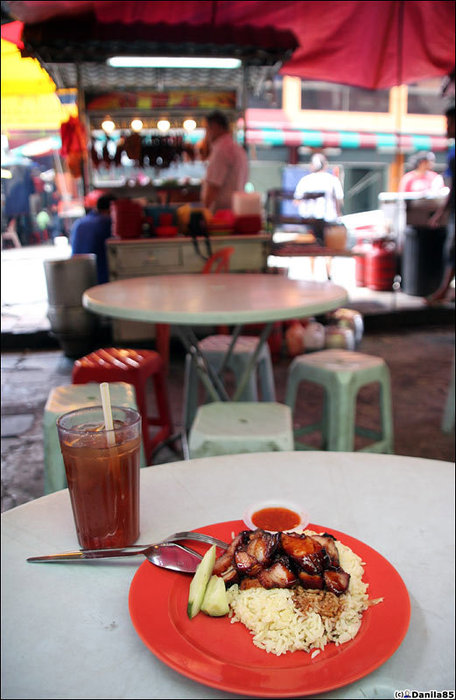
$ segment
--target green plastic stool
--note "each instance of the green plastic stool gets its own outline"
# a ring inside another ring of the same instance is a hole
[[[67,487],[66,475],[57,432],[56,421],[62,414],[88,406],[101,405],[100,387],[98,383],[91,382],[86,384],[58,386],[51,390],[45,405],[43,423],[44,451],[44,491],[45,495],[49,494]],[[134,386],[123,382],[109,383],[111,404],[137,409]],[[141,444],[140,461],[140,467],[146,466],[142,442]]]
[[[299,384],[304,380],[324,387],[323,415],[319,422],[295,430],[295,449],[316,449],[297,440],[303,435],[320,430],[323,438],[323,448],[332,451],[354,451],[356,433],[374,441],[357,451],[385,453],[393,453],[393,432],[391,395],[389,370],[382,358],[345,350],[329,349],[298,357],[291,363],[288,374],[285,402],[294,412]],[[380,386],[380,405],[381,431],[369,430],[355,425],[356,402],[357,394],[362,387],[377,382]]]
[[[199,407],[189,435],[189,454],[191,459],[219,455],[275,451],[289,451],[294,449],[293,442],[292,414],[289,407],[275,402],[213,402]]]
[[[276,400],[273,369],[269,347],[266,342],[261,349],[254,369],[244,390],[239,398],[242,402],[247,401],[254,402],[258,401],[257,376],[259,381],[262,401],[272,402]],[[199,381],[195,363],[191,355],[187,354],[186,359],[184,380],[185,384],[184,395],[187,399],[184,406],[183,425],[189,431],[195,417],[198,404],[198,391]],[[237,339],[227,366],[234,374],[237,387],[246,368],[257,346],[258,338],[240,335]],[[207,361],[215,372],[219,372],[226,353],[232,340],[232,336],[220,334],[206,337],[198,344]]]

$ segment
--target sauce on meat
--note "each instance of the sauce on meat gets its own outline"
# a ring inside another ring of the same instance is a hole
[[[300,516],[295,512],[289,509],[281,507],[269,507],[257,511],[253,514],[251,519],[253,524],[258,528],[265,530],[278,531],[283,531],[291,529],[297,526],[300,521]]]

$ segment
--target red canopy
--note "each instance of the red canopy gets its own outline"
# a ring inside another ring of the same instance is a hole
[[[23,26],[22,22],[17,21],[12,22],[1,26],[1,37],[2,39],[14,44],[19,48],[23,48],[23,42],[21,41],[21,37]]]
[[[282,69],[282,73],[308,79],[328,81],[373,89],[385,89],[398,84],[414,82],[447,74],[454,68],[455,40],[455,3],[451,0],[373,0],[369,2],[362,0],[325,2],[317,0],[296,1],[292,0],[240,0],[133,1],[113,2],[109,0],[51,2],[25,0],[8,2],[11,15],[27,24],[42,22],[55,17],[73,15],[89,11],[94,14],[98,23],[104,25],[141,23],[152,28],[157,24],[201,26],[228,26],[239,29],[249,27],[262,31],[268,28],[293,32],[299,45]]]

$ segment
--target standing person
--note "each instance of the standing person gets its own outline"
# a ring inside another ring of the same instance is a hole
[[[202,204],[213,213],[219,209],[232,209],[232,196],[235,191],[244,191],[248,176],[248,161],[246,151],[240,146],[234,142],[226,116],[220,111],[216,110],[206,115],[206,136],[209,146],[209,156],[206,174],[202,188]]]
[[[6,240],[10,240],[15,248],[20,248],[21,246],[16,230],[16,221],[14,217],[11,217],[7,225],[6,229],[2,233],[2,250],[3,248],[3,242]]]
[[[111,228],[110,203],[116,199],[114,196],[106,195],[98,197],[96,209],[91,211],[85,216],[74,223],[70,235],[70,241],[72,249],[72,255],[79,254],[87,254],[92,253],[96,255],[97,275],[99,285],[109,281],[107,257],[106,240],[111,237]]]
[[[414,169],[402,176],[399,185],[399,192],[416,193],[421,193],[424,195],[437,194],[445,187],[443,177],[432,169],[435,162],[435,155],[431,152],[425,152],[423,151],[416,154],[413,160],[414,164]]]
[[[14,218],[16,222],[16,231],[23,246],[30,245],[32,238],[32,229],[30,213],[30,197],[35,191],[29,165],[14,165],[12,169],[12,178],[5,181],[4,185],[5,193],[5,215],[8,219]]]
[[[326,157],[320,153],[315,153],[311,159],[311,172],[301,178],[296,187],[294,194],[294,202],[298,207],[300,216],[304,219],[311,220],[315,237],[320,244],[324,246],[324,223],[334,223],[341,214],[344,196],[342,185],[338,177],[327,171],[328,163]]]
[[[445,249],[445,267],[442,280],[437,290],[426,299],[427,303],[432,303],[444,300],[455,274],[455,153],[454,148],[450,150],[448,162],[451,180],[450,185],[450,190],[443,204],[431,217],[428,224],[432,228],[436,228],[440,226],[444,223],[447,216],[449,215],[447,227],[447,239]],[[445,114],[447,121],[447,139],[455,139],[455,102],[446,110]]]

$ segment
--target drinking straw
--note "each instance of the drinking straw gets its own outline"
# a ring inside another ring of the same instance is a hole
[[[104,382],[100,384],[100,391],[103,411],[104,417],[105,428],[108,432],[107,433],[107,437],[108,447],[112,447],[115,446],[115,435],[113,431],[114,429],[112,414],[109,386],[108,382]]]

